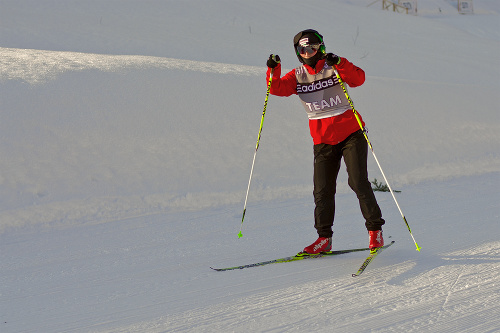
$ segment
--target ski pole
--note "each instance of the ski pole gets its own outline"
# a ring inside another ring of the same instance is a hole
[[[238,238],[242,238],[242,229],[243,223],[245,216],[248,197],[254,167],[257,151],[259,147],[262,130],[269,96],[270,92],[274,68],[272,68],[270,73],[264,105],[263,111],[260,124],[256,146],[253,158],[248,185],[245,199],[244,206],[241,223],[240,230],[238,234]]]
[[[410,227],[407,221],[405,216],[402,211],[393,191],[379,162],[376,156],[371,143],[368,137],[367,132],[363,125],[359,115],[355,108],[351,98],[348,93],[344,83],[339,74],[335,68],[335,73],[338,80],[347,99],[359,125],[369,146],[375,160],[381,172],[384,179],[387,184],[391,194],[402,217],[413,240],[416,246],[416,250],[420,252],[421,248],[418,245],[413,235]]]

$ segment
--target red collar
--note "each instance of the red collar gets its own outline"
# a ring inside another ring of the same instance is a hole
[[[315,75],[313,74],[318,74],[323,68],[325,64],[326,59],[320,59],[316,64],[315,68],[313,68],[310,66],[306,64],[304,64],[305,67],[309,73],[310,74]]]

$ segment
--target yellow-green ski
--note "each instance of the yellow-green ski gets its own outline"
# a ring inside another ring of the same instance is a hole
[[[293,256],[261,262],[250,264],[238,266],[222,268],[217,268],[209,267],[216,271],[224,271],[241,269],[271,264],[289,262],[307,259],[311,259],[318,258],[326,256],[338,255],[347,253],[363,251],[368,251],[370,248],[359,248],[357,249],[352,249],[332,251],[325,252],[317,254],[309,254],[301,252]]]
[[[395,243],[395,241],[393,241],[387,245],[384,246],[379,248],[376,248],[370,251],[370,254],[365,260],[356,273],[352,274],[353,277],[356,277],[363,273],[366,268],[373,259],[381,252],[388,247]]]

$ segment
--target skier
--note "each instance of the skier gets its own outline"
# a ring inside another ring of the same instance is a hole
[[[367,166],[368,145],[360,126],[340,85],[335,73],[336,70],[343,81],[351,87],[361,86],[365,80],[365,72],[347,60],[332,53],[326,53],[323,36],[313,29],[308,29],[298,33],[294,38],[294,49],[298,58],[302,65],[281,77],[280,56],[271,54],[267,62],[267,81],[272,72],[271,94],[278,96],[298,95],[308,115],[310,131],[314,145],[314,188],[313,192],[315,203],[314,217],[318,238],[315,242],[304,248],[304,253],[315,254],[331,250],[335,209],[336,181],[343,157],[347,170],[349,187],[356,193],[369,235],[369,249],[381,247],[385,244],[382,235],[382,226],[385,222],[368,179]]]

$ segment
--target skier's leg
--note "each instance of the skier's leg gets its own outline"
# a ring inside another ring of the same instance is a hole
[[[315,209],[314,213],[315,219],[315,227],[318,233],[319,237],[332,237],[332,229],[335,212],[335,204],[336,182],[338,173],[340,168],[341,158],[342,157],[338,147],[326,144],[319,144],[314,146],[314,188],[313,192],[315,203]]]
[[[382,214],[376,199],[368,177],[367,166],[367,160],[368,146],[362,132],[358,131],[350,136],[347,140],[343,148],[343,157],[347,168],[349,185],[356,194],[359,201],[361,211],[365,221],[366,228],[370,231],[381,230],[385,222],[382,218]]]

